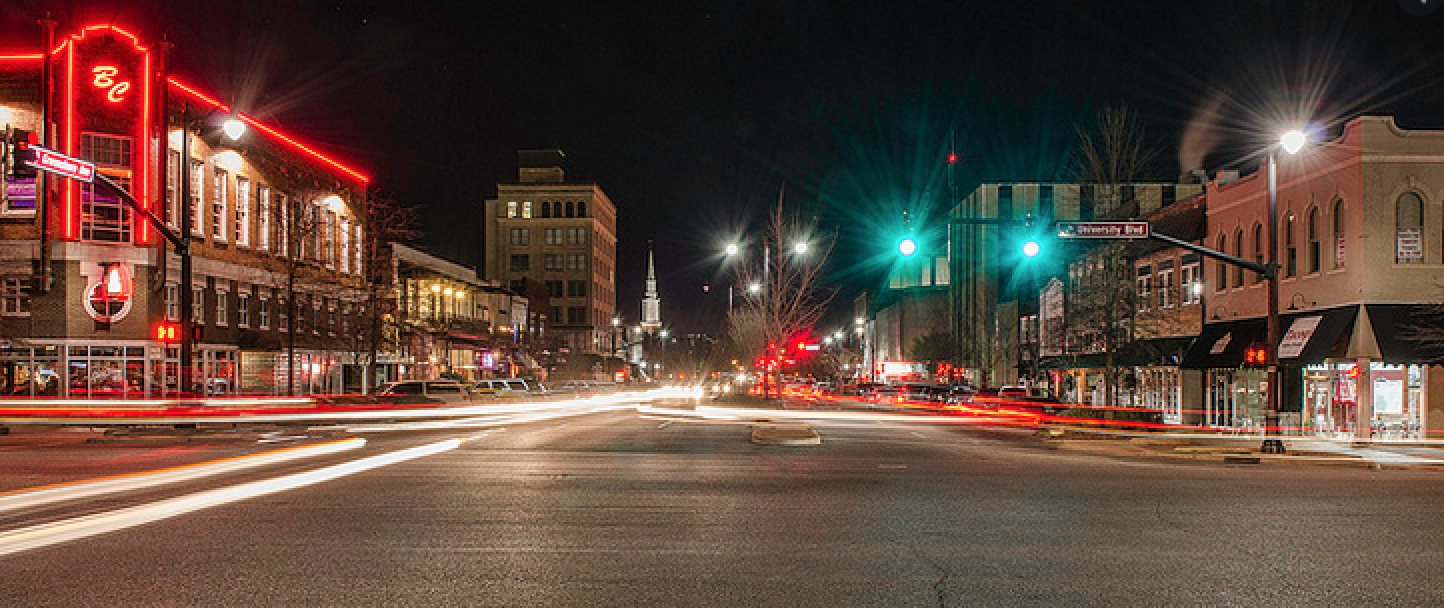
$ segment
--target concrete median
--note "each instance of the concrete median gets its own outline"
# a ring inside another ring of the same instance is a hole
[[[751,442],[761,445],[776,445],[793,446],[820,445],[821,441],[820,435],[810,426],[802,423],[763,423],[754,425],[752,429]]]

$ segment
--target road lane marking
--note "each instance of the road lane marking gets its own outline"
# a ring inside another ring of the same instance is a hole
[[[340,477],[455,449],[461,442],[460,438],[442,441],[303,472],[206,491],[126,508],[0,532],[0,555],[7,555],[136,526],[212,507],[327,481]]]
[[[150,471],[95,478],[0,493],[0,513],[39,506],[61,501],[74,500],[118,492],[129,491],[185,481],[277,463],[360,448],[368,443],[363,438],[352,438],[343,440],[285,448],[205,462]]]

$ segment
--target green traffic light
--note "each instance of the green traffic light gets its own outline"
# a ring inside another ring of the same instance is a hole
[[[917,251],[917,243],[911,238],[905,238],[899,242],[898,247],[899,253],[904,256],[911,256]]]
[[[1030,258],[1038,255],[1041,251],[1041,246],[1037,241],[1031,240],[1026,242],[1022,246],[1022,251],[1023,255]]]

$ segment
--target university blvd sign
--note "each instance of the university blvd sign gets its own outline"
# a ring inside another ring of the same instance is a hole
[[[1151,237],[1151,228],[1149,223],[1145,221],[1078,221],[1074,222],[1060,222],[1056,224],[1059,238],[1090,238],[1113,239],[1145,239]]]
[[[24,160],[27,164],[38,169],[57,174],[69,178],[86,182],[92,182],[96,176],[95,164],[74,158],[40,146],[29,146],[28,150],[33,157]]]

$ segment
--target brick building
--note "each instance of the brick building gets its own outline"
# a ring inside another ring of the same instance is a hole
[[[159,37],[143,38],[115,25],[92,25],[59,32],[39,30],[31,43],[0,50],[0,123],[37,133],[41,145],[90,161],[170,227],[194,238],[194,279],[191,285],[180,285],[179,259],[152,225],[105,188],[43,174],[35,178],[10,176],[0,212],[0,283],[5,297],[0,316],[0,393],[81,396],[164,395],[178,390],[178,348],[155,339],[158,325],[189,313],[203,330],[196,347],[197,385],[189,388],[214,394],[340,391],[344,352],[356,347],[347,339],[362,296],[366,175],[272,127],[224,106],[214,97],[169,75]],[[230,116],[249,127],[238,140],[221,133],[220,122]],[[179,311],[179,289],[193,290],[193,311]],[[191,205],[193,224],[180,226],[180,205]],[[180,201],[181,179],[189,179],[192,199]],[[189,136],[191,157],[183,162],[180,149]]]
[[[616,251],[617,209],[598,184],[566,181],[562,165],[564,156],[561,150],[536,150],[519,152],[520,165],[518,182],[497,184],[498,198],[486,200],[482,219],[485,251],[485,278],[497,280],[517,293],[527,293],[528,281],[545,287],[550,308],[545,323],[550,339],[556,340],[566,353],[600,357],[609,354],[613,318],[616,313]],[[576,368],[577,358],[571,356],[569,368]]]

